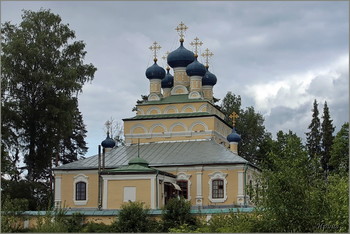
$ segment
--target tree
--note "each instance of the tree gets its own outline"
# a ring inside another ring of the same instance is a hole
[[[311,161],[301,141],[301,139],[291,132],[287,134],[280,131],[271,152],[268,156],[271,164],[271,168],[263,169],[261,177],[261,189],[259,192],[261,199],[256,202],[262,211],[262,218],[261,222],[266,225],[260,225],[266,230],[254,230],[261,232],[311,232],[316,230],[317,226],[323,219],[322,215],[324,215],[326,208],[324,204],[324,184],[322,180],[315,179],[314,172],[310,166]]]
[[[225,114],[225,118],[224,120],[231,125],[232,125],[232,120],[229,116],[234,112],[235,112],[239,115],[240,115],[241,107],[241,99],[240,95],[237,96],[231,92],[228,92],[222,101],[221,106],[221,111]]]
[[[58,163],[64,163],[76,160],[78,156],[82,156],[87,150],[84,139],[86,131],[83,123],[81,114],[78,109],[78,100],[77,96],[82,90],[84,83],[92,80],[96,69],[92,64],[84,64],[83,61],[86,54],[85,45],[82,41],[75,41],[75,32],[68,28],[68,24],[63,24],[59,15],[55,15],[48,10],[41,9],[37,12],[29,11],[23,11],[22,22],[17,26],[6,22],[2,28],[3,41],[1,58],[2,80],[5,85],[2,97],[2,117],[8,133],[7,138],[2,141],[9,156],[15,163],[18,157],[23,157],[28,170],[27,179],[34,181],[48,178],[53,159]],[[11,150],[13,141],[15,149]]]
[[[308,128],[310,131],[306,133],[307,138],[306,141],[306,145],[308,149],[309,155],[310,157],[315,158],[319,158],[321,154],[321,134],[320,130],[321,126],[320,124],[320,120],[318,116],[319,115],[318,106],[316,99],[315,99],[313,104],[313,108],[312,112],[313,112],[312,116],[312,120]]]
[[[342,127],[335,137],[330,153],[329,167],[332,172],[337,174],[346,175],[348,174],[349,170],[349,123],[347,122],[348,123],[344,123]]]
[[[251,162],[259,165],[261,161],[264,156],[261,153],[260,149],[264,143],[265,139],[269,137],[269,133],[265,132],[264,119],[260,113],[256,113],[253,107],[249,107],[244,110],[241,110],[241,114],[237,120],[237,130],[240,135],[242,139],[239,143],[238,152],[239,150],[239,155],[243,157],[247,160]]]
[[[331,148],[333,144],[333,140],[334,138],[333,133],[335,128],[333,126],[332,121],[330,117],[329,109],[327,105],[327,102],[325,102],[323,112],[323,117],[322,115],[323,120],[321,128],[322,140],[322,153],[321,164],[326,176],[327,176],[329,169],[329,163]]]

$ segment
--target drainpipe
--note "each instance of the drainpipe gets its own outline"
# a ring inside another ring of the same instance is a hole
[[[158,202],[158,195],[159,197],[158,190],[158,185],[159,187],[158,183],[159,185],[158,178],[159,171],[157,169],[156,180],[156,208],[157,210],[159,205]]]
[[[246,188],[246,175],[248,167],[247,166],[248,162],[245,163],[244,174],[244,207],[248,206],[247,205],[246,196],[247,193]]]
[[[98,209],[100,210],[102,206],[101,197],[102,197],[101,180],[101,145],[98,145]]]

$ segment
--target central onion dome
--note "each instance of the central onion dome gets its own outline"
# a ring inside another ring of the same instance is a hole
[[[213,86],[217,83],[217,79],[215,75],[211,73],[208,69],[210,67],[207,67],[206,70],[206,72],[202,79],[202,83],[203,87],[205,85]]]
[[[170,68],[168,66],[167,71],[167,72],[164,79],[161,82],[161,88],[172,88],[173,86],[174,81],[174,77],[169,73]]]
[[[151,67],[147,68],[146,72],[145,73],[147,78],[150,79],[163,79],[165,76],[165,70],[161,67],[157,65],[157,59],[154,59],[154,63]]]
[[[173,51],[169,54],[167,58],[167,62],[172,68],[181,67],[186,67],[195,60],[194,53],[186,49],[183,45],[183,40],[180,40],[180,44],[181,43],[179,48]]]
[[[192,63],[187,66],[186,71],[187,75],[190,76],[203,76],[205,75],[207,71],[204,65],[202,64],[197,61],[197,57],[195,54],[195,59]]]
[[[239,143],[237,142],[241,141],[241,136],[238,134],[237,133],[235,127],[233,127],[232,132],[232,133],[227,136],[227,140],[230,142],[235,142]]]
[[[110,139],[109,132],[107,132],[107,136],[105,140],[101,142],[102,147],[107,148],[112,148],[116,145],[115,141],[111,138]]]

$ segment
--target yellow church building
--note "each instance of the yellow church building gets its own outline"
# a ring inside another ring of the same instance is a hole
[[[247,193],[247,185],[254,184],[254,178],[259,169],[251,163],[238,155],[238,143],[241,139],[235,128],[224,121],[224,114],[213,103],[213,88],[217,81],[216,76],[209,71],[208,59],[212,54],[207,48],[203,54],[206,60],[206,65],[201,64],[198,60],[198,47],[203,43],[197,38],[189,44],[194,45],[194,51],[187,50],[184,46],[184,31],[188,28],[182,23],[176,28],[180,36],[180,47],[168,54],[167,59],[168,66],[166,70],[157,64],[157,51],[161,48],[156,42],[150,47],[154,52],[154,64],[145,71],[150,83],[148,99],[136,105],[137,112],[135,117],[123,119],[124,125],[125,145],[117,147],[113,139],[108,136],[101,144],[100,154],[54,168],[55,192],[55,203],[57,207],[64,206],[73,209],[115,210],[120,208],[123,203],[130,201],[142,201],[151,209],[161,209],[171,197],[183,196],[195,207],[235,207],[250,204],[249,197]],[[233,120],[238,116],[232,114]],[[174,75],[170,74],[170,66]]]

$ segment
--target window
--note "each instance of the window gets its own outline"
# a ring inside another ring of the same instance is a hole
[[[84,182],[79,182],[77,183],[76,184],[76,199],[74,200],[86,200],[86,183]]]
[[[186,199],[188,199],[188,183],[187,179],[186,181],[184,180],[180,180],[182,181],[177,181],[177,184],[180,186],[181,190],[180,192],[179,190],[179,195],[185,198]]]
[[[212,198],[224,198],[224,181],[221,179],[214,179],[216,180],[212,180]]]
[[[136,187],[124,187],[124,197],[123,201],[126,202],[130,201],[132,202],[136,201]]]
[[[217,171],[209,174],[208,173],[209,179],[208,183],[209,187],[209,194],[208,198],[210,202],[217,203],[221,203],[226,201],[228,197],[227,196],[227,181],[226,176],[227,178],[227,173],[219,172],[221,171]]]

